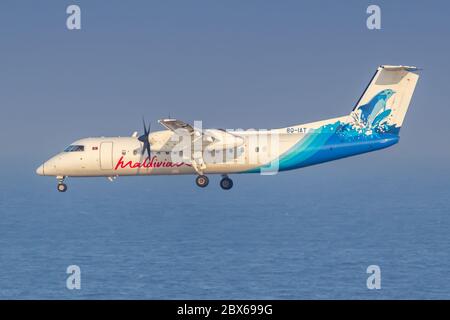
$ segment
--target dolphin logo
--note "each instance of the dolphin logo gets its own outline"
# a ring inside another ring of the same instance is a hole
[[[362,105],[357,109],[361,111],[360,118],[366,127],[369,123],[370,126],[376,125],[380,123],[382,119],[389,115],[390,111],[388,113],[386,110],[386,103],[389,98],[396,92],[390,89],[386,89],[381,91],[371,99],[369,103]],[[383,117],[377,117],[381,110],[382,110]]]

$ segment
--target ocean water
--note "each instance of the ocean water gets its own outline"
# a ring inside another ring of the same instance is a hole
[[[5,299],[324,299],[371,299],[450,298],[449,252],[450,236],[449,172],[420,172],[413,168],[397,168],[387,172],[383,166],[372,167],[370,175],[359,174],[370,155],[271,176],[247,175],[233,175],[235,187],[226,193],[218,187],[218,177],[211,177],[210,185],[205,190],[195,187],[192,176],[120,178],[111,184],[105,179],[68,179],[68,193],[61,194],[56,191],[56,181],[52,178],[35,176],[32,166],[13,176],[5,173],[1,182],[0,225],[0,298]],[[81,269],[81,290],[67,290],[66,285],[66,267],[77,264]],[[368,290],[366,267],[375,264],[381,268],[381,290]]]

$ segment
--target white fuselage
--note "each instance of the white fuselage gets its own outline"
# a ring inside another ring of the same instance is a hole
[[[196,143],[181,144],[177,134],[169,130],[152,132],[148,137],[151,147],[151,158],[144,153],[143,144],[137,137],[109,137],[87,138],[75,141],[65,150],[43,163],[37,170],[38,175],[62,177],[89,177],[102,176],[107,177],[145,175],[216,174],[263,172],[270,173],[298,168],[384,148],[396,143],[399,138],[385,137],[364,142],[357,140],[352,142],[342,141],[326,143],[330,137],[335,135],[340,123],[349,117],[345,116],[337,118],[279,129],[235,131],[230,135],[219,129],[209,129],[205,131],[209,137],[216,137],[207,143],[200,143],[202,168],[200,173],[198,167],[199,160],[193,147]],[[328,128],[326,132],[319,128]]]
[[[152,132],[149,137],[151,144],[151,158],[141,155],[143,144],[135,137],[107,137],[87,138],[75,141],[71,146],[80,146],[84,150],[63,151],[45,162],[37,170],[37,174],[49,176],[64,176],[83,177],[104,176],[108,177],[117,176],[152,175],[191,174],[195,174],[197,170],[193,168],[190,150],[181,150],[175,141],[171,141],[171,137],[174,133],[168,130]],[[202,171],[206,174],[220,174],[244,172],[258,166],[263,165],[275,159],[299,140],[303,133],[285,133],[282,129],[262,132],[250,131],[235,132],[236,135],[242,138],[239,143],[233,142],[218,145],[210,144],[202,149],[202,155],[206,168]]]

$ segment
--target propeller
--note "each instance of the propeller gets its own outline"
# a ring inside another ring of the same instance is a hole
[[[143,157],[146,151],[149,160],[150,162],[151,156],[151,150],[149,141],[149,137],[151,125],[151,124],[149,121],[148,130],[147,128],[144,117],[143,118],[144,133],[140,136],[138,138],[139,141],[143,143],[143,147],[141,151],[140,163],[142,164]],[[140,171],[139,169],[138,172]]]

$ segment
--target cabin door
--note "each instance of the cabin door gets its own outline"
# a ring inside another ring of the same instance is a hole
[[[113,142],[102,142],[100,146],[100,165],[101,169],[106,170],[111,170],[113,167]]]

